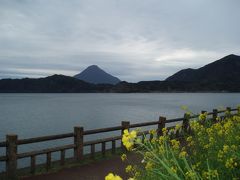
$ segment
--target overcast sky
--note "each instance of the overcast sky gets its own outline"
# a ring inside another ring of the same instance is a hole
[[[240,0],[0,0],[0,78],[42,77],[54,74],[75,75],[90,65],[94,64],[125,81],[136,82],[142,80],[162,80],[183,68],[197,68],[229,54],[240,54]]]

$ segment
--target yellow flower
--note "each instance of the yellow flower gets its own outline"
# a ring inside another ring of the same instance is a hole
[[[172,140],[171,141],[171,142],[173,149],[177,150],[178,149],[179,149],[180,142],[174,139]]]
[[[212,177],[215,177],[213,178],[218,177],[218,171],[216,170],[212,170],[211,173]]]
[[[196,173],[190,170],[191,171],[186,172],[186,178],[189,179],[196,179],[194,178],[196,175]]]
[[[180,124],[176,124],[175,129],[177,131],[181,129],[181,125]]]
[[[155,144],[157,140],[158,139],[154,138],[152,140],[151,138],[151,143],[154,144]]]
[[[222,119],[218,116],[216,119],[216,121],[220,121]]]
[[[137,177],[135,178],[140,177],[141,173],[140,175],[140,172],[135,172],[135,176],[133,177]]]
[[[229,146],[228,145],[224,145],[223,148],[223,152],[226,153],[230,150]]]
[[[198,167],[202,164],[199,162],[194,165],[192,165],[192,167],[194,170],[198,169]]]
[[[218,133],[219,136],[222,136],[223,134],[223,130],[219,130]]]
[[[125,170],[127,174],[128,173],[131,172],[133,169],[132,165],[128,165]]]
[[[123,161],[125,161],[127,159],[127,155],[126,154],[122,154],[121,159]]]
[[[173,173],[177,173],[177,168],[173,166],[172,168],[171,166],[171,169]]]
[[[234,159],[232,158],[229,159],[228,158],[225,164],[225,167],[231,169],[235,168],[237,166],[237,162],[234,162]]]
[[[159,139],[159,143],[162,144],[166,141],[166,136],[160,136]]]
[[[207,149],[209,148],[209,144],[205,144],[207,145],[203,145],[205,146],[202,148]]]
[[[162,132],[164,136],[167,134],[167,128],[162,128]]]
[[[179,155],[180,158],[182,158],[186,157],[187,153],[186,151],[181,151]]]
[[[129,133],[130,132],[126,129],[125,131],[124,129],[124,133],[122,139],[123,144],[126,148],[127,150],[131,150],[134,145],[135,138],[137,137],[137,133],[136,131],[132,131]]]
[[[124,132],[125,135],[128,135],[129,133],[128,129],[125,129]]]
[[[145,165],[146,170],[151,170],[153,166],[153,163],[149,162],[147,162],[146,167]]]
[[[137,132],[133,130],[133,131],[130,132],[130,136],[132,139],[136,138],[137,134]]]
[[[218,171],[216,170],[207,170],[209,171],[204,171],[203,174],[204,179],[210,179],[218,177]]]
[[[222,150],[219,150],[218,155],[219,160],[222,161],[222,160],[224,153]]]
[[[145,152],[144,156],[147,158],[151,158],[152,156],[152,154],[151,153],[147,151],[148,152]]]
[[[119,176],[117,175],[112,174],[114,173],[109,173],[105,178],[105,180],[121,180],[123,179]]]
[[[155,135],[156,134],[156,130],[154,129],[153,129],[149,131],[150,134]]]
[[[207,116],[207,112],[203,113],[202,112],[199,116],[199,120],[202,121],[206,120]]]
[[[235,145],[231,145],[231,149],[233,150],[237,150],[237,146]]]
[[[192,140],[192,136],[188,136],[190,137],[187,137],[186,141],[187,139],[187,142],[191,142]]]

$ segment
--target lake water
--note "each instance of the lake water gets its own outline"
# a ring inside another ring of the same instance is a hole
[[[141,93],[137,94],[0,94],[0,141],[5,141],[5,134],[18,134],[19,138],[24,138],[64,133],[73,132],[73,126],[82,126],[86,129],[90,129],[120,125],[122,120],[126,120],[132,123],[137,122],[156,121],[160,115],[168,118],[183,117],[184,111],[179,108],[183,105],[188,106],[192,112],[197,113],[203,110],[211,111],[214,108],[219,108],[228,106],[235,107],[240,104],[240,93],[145,93]],[[19,149],[19,151],[31,150],[50,145],[47,143],[43,143],[40,145],[30,145]],[[1,149],[2,155],[3,155],[5,151]]]

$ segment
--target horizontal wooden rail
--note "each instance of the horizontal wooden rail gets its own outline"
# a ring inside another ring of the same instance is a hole
[[[153,121],[151,122],[138,123],[132,124],[128,127],[131,128],[133,128],[147,126],[154,125],[156,125],[160,122],[156,121]]]
[[[34,156],[44,154],[56,152],[63,150],[72,149],[76,146],[73,144],[71,145],[60,146],[58,147],[50,148],[42,150],[35,151],[24,153],[18,154],[17,157],[18,159]]]
[[[175,122],[183,121],[184,118],[174,118],[176,119],[171,119],[166,121],[166,123],[170,123]]]
[[[26,144],[41,142],[46,141],[61,139],[73,137],[74,135],[74,133],[65,133],[67,134],[54,135],[46,136],[31,138],[18,140],[17,144],[19,145]]]
[[[84,135],[97,134],[98,133],[109,132],[118,130],[122,130],[122,126],[114,126],[116,127],[102,128],[98,129],[88,130],[84,131]]]

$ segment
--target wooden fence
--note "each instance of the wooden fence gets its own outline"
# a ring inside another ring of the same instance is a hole
[[[8,179],[15,179],[17,176],[17,171],[18,167],[17,165],[18,159],[26,158],[30,158],[30,173],[33,174],[36,172],[36,156],[46,154],[46,171],[50,170],[52,162],[52,153],[56,152],[60,152],[60,165],[63,166],[66,160],[66,150],[73,149],[74,151],[74,160],[79,161],[83,160],[84,156],[83,150],[85,146],[90,146],[91,152],[91,157],[94,158],[95,152],[95,145],[101,144],[101,150],[103,157],[106,152],[106,143],[111,141],[111,151],[113,155],[116,151],[116,141],[120,141],[122,136],[117,136],[106,138],[93,140],[84,142],[84,136],[89,135],[108,132],[117,131],[121,131],[121,134],[123,134],[123,130],[133,128],[157,125],[157,131],[160,136],[162,132],[162,128],[166,127],[166,124],[178,122],[183,122],[183,127],[188,127],[189,120],[197,117],[200,115],[195,115],[190,117],[185,114],[183,118],[170,119],[168,120],[164,117],[159,117],[158,121],[130,124],[130,121],[122,121],[122,124],[119,126],[97,129],[90,130],[86,130],[82,127],[74,127],[74,132],[70,133],[56,135],[46,136],[24,139],[18,139],[18,136],[14,134],[10,134],[6,135],[6,142],[0,142],[0,147],[6,147],[6,156],[0,156],[0,161],[4,161],[6,164],[6,168],[5,172]],[[72,144],[51,148],[28,152],[22,153],[18,153],[18,146],[34,143],[49,141],[54,140],[64,139],[67,138],[74,138],[74,144]],[[226,110],[231,112],[233,111],[237,111],[237,109],[232,109],[229,107],[226,108],[228,109],[219,111],[215,109],[207,114],[215,120],[220,113],[224,113]],[[138,134],[139,136],[144,134],[148,134],[148,131],[145,131]]]

